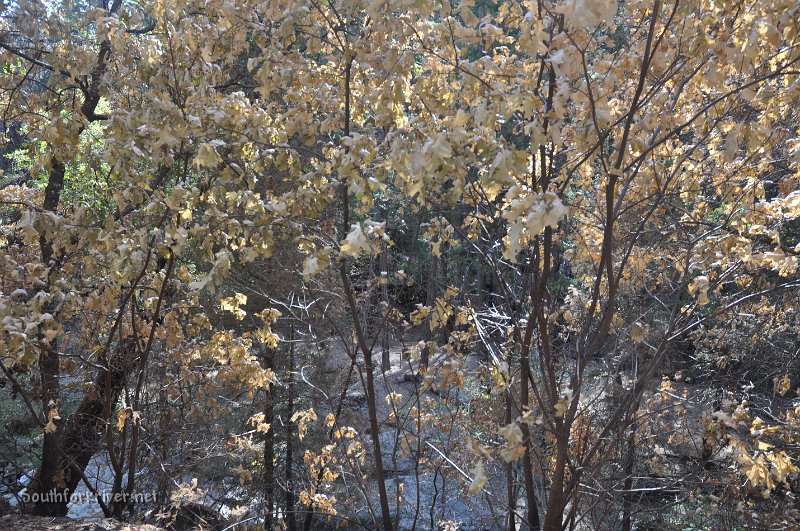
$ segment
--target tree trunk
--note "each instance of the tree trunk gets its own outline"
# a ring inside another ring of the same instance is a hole
[[[34,492],[40,496],[46,493],[55,493],[60,491],[59,486],[63,480],[61,476],[62,467],[58,449],[60,443],[59,438],[62,433],[62,421],[55,419],[51,420],[56,427],[55,431],[44,430],[44,435],[41,464],[37,474]],[[39,359],[39,369],[41,381],[41,393],[46,421],[54,414],[59,404],[60,389],[59,382],[60,374],[59,365],[60,361],[57,352],[43,351]],[[64,516],[67,512],[67,503],[45,503],[37,500],[34,507],[34,514],[41,516]]]
[[[557,438],[556,458],[545,516],[543,531],[561,531],[563,520],[563,511],[565,506],[564,499],[564,486],[567,458],[568,444],[570,432],[570,427],[564,423],[556,429],[556,440]]]
[[[516,512],[516,497],[514,481],[514,464],[509,462],[506,466],[506,486],[507,492],[508,518],[507,527],[508,531],[516,531],[515,510]],[[506,393],[505,398],[506,405],[504,422],[506,426],[512,422],[512,406],[509,394]]]
[[[377,401],[375,392],[373,354],[372,350],[367,344],[364,328],[361,324],[361,319],[347,268],[347,260],[341,260],[339,269],[340,277],[352,320],[357,344],[363,355],[366,374],[366,392],[370,430],[375,468],[375,476],[380,500],[381,512],[381,527],[386,531],[393,531],[391,516],[386,488],[377,416]],[[353,61],[352,56],[347,63],[344,71],[345,109],[344,115],[345,119],[344,130],[345,136],[350,136],[350,93],[351,71]],[[341,184],[340,188],[342,200],[342,218],[341,233],[346,234],[349,229],[350,218],[349,209],[349,193],[346,178]]]
[[[264,422],[270,426],[264,435],[264,488],[265,502],[264,515],[265,529],[271,529],[274,511],[274,440],[274,387],[270,386],[266,391],[264,411]],[[274,349],[268,348],[264,355],[265,369],[274,370]]]
[[[430,307],[432,312],[435,311],[434,307],[436,296],[436,281],[439,269],[438,262],[438,257],[431,255],[429,265],[429,273],[427,283],[426,306]],[[430,353],[428,348],[424,348],[421,353],[420,370],[427,370],[430,360]],[[425,321],[423,334],[426,341],[430,340],[432,336],[432,332],[430,328],[430,316]]]
[[[633,486],[633,476],[635,460],[635,441],[636,425],[634,418],[628,440],[627,456],[625,464],[625,472],[626,476],[624,484],[623,506],[622,531],[631,531],[631,514],[633,503],[631,490]]]
[[[62,424],[55,414],[60,404],[60,361],[55,338],[50,349],[42,349],[39,357],[40,389],[45,421],[51,421],[50,426],[55,426],[55,430],[44,430],[41,464],[36,477],[37,488],[36,492],[40,494],[54,492],[58,492],[63,480],[60,476],[62,467],[58,450],[59,439],[62,434]],[[43,209],[50,212],[55,212],[59,203],[65,175],[65,165],[53,157],[51,161],[52,168],[50,172],[43,202]],[[53,248],[43,232],[38,240],[43,264],[51,269],[47,276],[49,285],[53,271],[59,266],[53,259]],[[43,516],[61,516],[66,514],[66,500],[62,505],[39,502],[35,504],[34,513]],[[47,303],[43,311],[52,314],[52,303]]]
[[[633,503],[633,495],[631,491],[633,487],[633,477],[635,469],[636,436],[637,428],[637,416],[640,402],[637,398],[631,406],[631,410],[628,416],[628,422],[625,424],[630,426],[630,432],[628,436],[627,453],[624,472],[626,475],[624,484],[623,505],[622,531],[631,531],[632,527],[631,515]],[[631,356],[632,372],[635,383],[638,377],[638,352],[634,351]]]
[[[293,467],[293,443],[294,425],[291,419],[294,412],[294,378],[293,374],[294,368],[294,333],[292,328],[290,332],[289,364],[288,369],[287,402],[286,449],[285,481],[286,485],[285,507],[286,523],[288,531],[294,531],[297,529],[296,522],[294,490],[292,465]]]
[[[540,519],[533,477],[533,473],[531,457],[531,445],[532,443],[530,429],[527,424],[522,423],[521,426],[525,448],[522,465],[527,507],[527,522],[530,529],[538,531],[540,527]],[[521,362],[522,368],[520,402],[524,411],[529,407],[529,380],[530,368],[528,354],[526,351],[521,357]]]
[[[381,296],[383,304],[382,313],[387,312],[389,306],[388,283],[388,260],[386,243],[382,243],[382,248],[379,263],[380,270]],[[388,319],[382,325],[381,335],[382,357],[382,371],[385,373],[391,369],[389,347]]]
[[[447,260],[440,257],[439,261],[440,270],[439,277],[444,290],[449,286],[448,277],[449,279],[449,270]],[[446,323],[441,323],[440,336],[443,344],[447,344],[449,340],[450,332],[451,334],[450,319]]]
[[[108,420],[104,415],[106,400],[116,404],[123,386],[126,367],[112,367],[108,370],[99,371],[94,381],[94,389],[86,395],[76,411],[70,417],[64,425],[63,432],[60,428],[49,434],[50,438],[45,438],[52,446],[45,446],[45,451],[51,448],[53,453],[42,463],[33,492],[39,500],[34,506],[34,514],[45,516],[65,516],[68,511],[68,501],[81,479],[81,474],[102,442]],[[60,445],[56,438],[60,433],[62,436]],[[122,358],[131,358],[123,353]]]
[[[78,477],[67,479],[64,466],[70,466],[62,461],[62,453],[57,449],[61,446],[68,458],[73,457],[68,448],[70,432],[64,434],[65,445],[58,445],[62,434],[60,422],[56,419],[50,419],[51,412],[58,408],[60,396],[59,384],[60,374],[60,360],[54,339],[51,350],[42,350],[39,360],[39,367],[41,382],[41,396],[46,420],[53,420],[56,430],[45,429],[41,464],[37,474],[35,491],[40,495],[47,493],[58,493],[71,492],[77,484]],[[92,72],[91,83],[83,91],[85,99],[80,111],[90,122],[99,119],[95,110],[100,99],[99,82],[106,68],[106,60],[111,50],[109,40],[104,40],[101,44],[97,64]],[[66,165],[54,155],[50,159],[51,166],[42,206],[43,210],[52,213],[56,212],[64,185]],[[42,264],[49,268],[48,277],[48,289],[52,284],[52,273],[60,268],[61,257],[55,257],[52,242],[48,240],[46,232],[41,231],[39,241]],[[68,500],[53,496],[52,503],[40,502],[35,504],[34,514],[46,516],[58,516],[66,514]],[[87,396],[73,418],[79,420],[79,414],[84,406],[98,416],[103,411],[94,411],[92,396]],[[92,434],[97,431],[91,428],[96,426],[95,420],[90,418],[87,433]],[[52,303],[47,303],[42,312],[53,313]],[[94,437],[86,443],[96,446],[98,442]],[[118,10],[121,3],[115,3],[112,11]],[[82,426],[78,425],[67,429],[80,430]],[[72,488],[68,486],[74,481]],[[81,127],[78,134],[84,129]]]

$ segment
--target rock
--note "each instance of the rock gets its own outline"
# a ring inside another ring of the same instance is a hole
[[[341,362],[335,358],[331,357],[325,357],[321,362],[321,369],[323,373],[329,374],[334,373],[338,373],[346,370],[346,369]]]
[[[418,373],[414,373],[408,372],[404,373],[402,379],[397,383],[412,382],[418,383],[422,381],[422,376]]]
[[[346,392],[345,399],[348,404],[355,407],[362,406],[366,405],[367,402],[365,393],[359,389],[350,389]]]
[[[397,447],[396,452],[393,458],[393,453],[395,450],[395,434],[390,431],[383,431],[380,435],[383,465],[387,478],[412,474],[416,465],[415,460],[412,455],[400,456],[401,449],[399,444]]]
[[[391,455],[383,455],[384,470],[388,478],[389,477],[399,476],[413,472],[415,465],[415,459],[404,457],[397,457],[393,459]]]
[[[472,508],[465,503],[461,496],[451,494],[445,503],[443,513],[441,507],[437,507],[435,518],[437,522],[441,520],[459,523],[457,529],[462,531],[490,529],[496,527],[492,526],[487,527],[489,515],[485,508]],[[394,496],[394,485],[402,483],[404,485],[403,492],[403,497],[406,501],[403,513],[400,518],[398,530],[408,530],[412,528],[414,507],[417,494],[416,478],[412,475],[397,477],[390,485],[390,498]],[[416,524],[416,529],[425,529],[430,527],[430,517],[429,508],[434,498],[436,491],[433,474],[422,474],[419,479],[420,512]],[[451,479],[449,489],[458,488]],[[437,495],[441,497],[441,490]]]

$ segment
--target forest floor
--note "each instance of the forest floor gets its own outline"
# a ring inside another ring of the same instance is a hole
[[[420,361],[409,359],[408,353],[418,342],[390,344],[387,370],[381,367],[381,347],[377,346],[374,353],[376,402],[384,469],[391,511],[400,516],[398,529],[441,527],[451,521],[461,531],[498,528],[505,519],[507,510],[501,465],[487,463],[487,475],[493,478],[480,496],[470,497],[465,494],[472,459],[466,449],[468,438],[478,436],[479,425],[453,425],[452,430],[429,426],[418,432],[410,410],[417,408],[443,416],[463,417],[463,408],[470,408],[472,400],[485,395],[489,378],[485,360],[473,352],[459,357],[447,354],[440,348],[432,356],[426,377],[420,377]],[[320,421],[339,408],[339,397],[344,396],[337,426],[353,426],[365,451],[365,462],[330,487],[328,493],[337,497],[342,517],[356,520],[368,528],[379,505],[377,484],[371,458],[372,451],[367,404],[361,371],[354,369],[346,382],[352,361],[343,348],[329,345],[317,366],[300,368],[301,382],[317,389],[319,401],[313,403]],[[673,434],[674,444],[661,444],[659,451],[675,454],[682,466],[673,470],[662,470],[657,478],[648,478],[647,486],[655,489],[681,486],[686,476],[685,463],[691,464],[702,451],[704,427],[700,416],[710,402],[703,384],[674,382],[669,393],[681,415],[664,419]],[[98,518],[93,514],[71,514],[79,520],[33,518],[26,515],[8,515],[0,518],[0,530],[54,529],[60,531],[112,530],[153,531],[160,529],[151,525],[134,525]],[[627,373],[620,375],[602,360],[594,360],[587,368],[588,385],[581,401],[601,403],[613,385],[626,384]],[[462,374],[464,382],[451,388],[442,379],[455,372]],[[657,390],[660,382],[655,378],[645,400]],[[715,456],[720,462],[729,457],[724,451]],[[337,389],[334,395],[325,395],[321,389]],[[520,499],[516,509],[524,513],[524,501]],[[213,490],[223,498],[222,485]],[[359,355],[356,362],[363,365],[363,356]],[[328,443],[321,438],[319,448]],[[651,476],[648,470],[642,470],[643,475]]]
[[[119,522],[111,519],[85,519],[79,521],[67,518],[36,517],[29,515],[10,514],[0,517],[0,530],[29,531],[154,531],[160,531],[162,528],[146,524],[136,524]]]
[[[462,530],[486,528],[486,521],[494,516],[481,504],[471,505],[462,493],[466,480],[463,462],[457,463],[449,457],[448,448],[463,448],[471,435],[460,428],[445,431],[430,427],[417,431],[411,410],[415,408],[429,412],[434,408],[440,408],[443,417],[469,405],[470,400],[480,394],[481,367],[478,355],[450,356],[439,348],[431,356],[426,378],[420,373],[420,359],[410,359],[409,353],[419,342],[392,343],[388,349],[389,364],[384,371],[382,349],[378,344],[373,353],[375,394],[383,463],[391,512],[400,511],[399,529],[411,528],[417,517],[417,528],[435,528],[448,521],[458,521]],[[331,344],[319,373],[327,389],[346,389],[337,425],[354,427],[359,434],[357,438],[366,452],[366,460],[360,471],[362,475],[354,474],[347,479],[350,488],[346,491],[332,493],[339,500],[349,500],[339,505],[348,508],[349,516],[369,526],[372,521],[371,512],[378,511],[379,501],[374,467],[369,463],[373,445],[369,433],[368,409],[364,383],[357,368],[346,381],[352,361],[342,347]],[[440,383],[443,376],[459,371],[469,380],[467,385],[451,392]],[[320,418],[337,410],[339,396],[331,396],[316,409]],[[435,515],[430,508],[435,505],[439,508]],[[359,353],[358,364],[363,365],[363,358]],[[336,380],[335,385],[329,379]]]
[[[385,371],[380,367],[381,350],[378,346],[374,351],[376,404],[387,489],[392,512],[399,511],[399,530],[419,526],[442,527],[451,521],[460,530],[497,528],[503,525],[507,510],[502,473],[497,464],[487,464],[487,473],[492,479],[482,494],[472,497],[466,495],[472,459],[466,450],[468,438],[481,436],[479,426],[453,426],[452,430],[426,428],[419,434],[408,411],[417,406],[430,412],[436,410],[444,417],[458,409],[471,407],[471,400],[485,394],[489,378],[486,360],[473,353],[459,357],[445,354],[440,349],[432,357],[426,378],[419,378],[420,361],[408,359],[407,353],[416,343],[409,342],[389,346],[389,367]],[[701,481],[702,469],[696,465],[703,451],[704,422],[703,416],[711,402],[706,386],[700,383],[672,380],[665,394],[659,392],[661,381],[657,376],[650,384],[642,400],[641,415],[655,415],[648,409],[647,400],[660,395],[656,407],[663,410],[654,426],[666,434],[657,450],[674,456],[675,467],[651,470],[646,457],[637,475],[643,491],[671,493],[688,481]],[[342,349],[330,349],[322,371],[338,379],[337,385],[326,389],[347,387],[342,415],[337,419],[340,425],[355,426],[367,455],[362,478],[353,476],[347,491],[331,491],[339,500],[347,499],[348,516],[366,524],[371,521],[370,512],[377,512],[379,505],[377,484],[369,460],[372,450],[364,385],[355,370],[348,383],[343,382],[352,361]],[[627,371],[614,370],[615,364],[599,359],[590,362],[585,371],[587,380],[581,400],[582,408],[607,407],[611,396],[633,384]],[[452,393],[442,381],[454,368],[459,368],[465,383],[454,387]],[[722,446],[711,458],[721,465],[730,460],[730,452]],[[411,451],[401,443],[404,436],[411,439]],[[520,499],[516,508],[520,514],[524,514],[524,500]],[[317,411],[321,419],[329,412],[320,406]],[[426,456],[421,467],[417,452]],[[434,505],[439,507],[435,515],[428,508]],[[660,504],[664,501],[656,496],[653,503]],[[398,490],[404,503],[398,504]],[[678,503],[674,511],[682,511]],[[395,396],[394,402],[385,398]]]

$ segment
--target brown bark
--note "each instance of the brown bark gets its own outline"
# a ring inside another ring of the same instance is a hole
[[[42,349],[39,357],[40,391],[45,420],[49,420],[50,411],[60,406],[60,361],[57,349],[57,339],[53,339],[50,349]],[[56,431],[44,431],[42,458],[36,481],[37,488],[34,492],[40,495],[44,493],[57,491],[60,483],[59,476],[61,463],[58,450],[61,424],[61,420],[53,419]],[[66,166],[54,157],[50,160],[52,166],[45,192],[43,207],[46,211],[55,212],[59,203],[65,175]],[[39,240],[42,263],[50,268],[48,278],[59,265],[53,259],[53,248],[43,232]],[[43,516],[60,516],[66,514],[66,509],[56,505],[37,503],[34,510],[35,514]],[[45,312],[52,313],[52,304],[48,303],[44,309]]]
[[[62,493],[62,502],[55,503],[37,502],[34,508],[35,514],[47,516],[66,514],[67,499],[63,499],[64,492],[72,492],[80,479],[79,474],[68,474],[65,470],[71,461],[83,470],[91,457],[91,452],[87,456],[83,446],[94,449],[97,444],[96,431],[104,403],[89,394],[67,424],[67,432],[62,434],[61,423],[54,419],[56,431],[45,429],[41,463],[37,474],[35,492],[41,496],[46,493]],[[55,339],[48,349],[42,349],[39,360],[39,369],[41,381],[41,397],[46,420],[51,409],[60,406],[60,361]],[[78,83],[85,99],[80,111],[89,122],[108,118],[95,112],[101,96],[100,85],[112,47],[107,39],[100,43],[96,64],[88,82]],[[66,164],[53,155],[42,207],[47,212],[56,212],[64,185]],[[47,239],[46,232],[41,233],[39,240],[42,262],[48,269],[48,287],[52,282],[52,275],[61,265],[61,257],[54,256],[53,243]],[[118,393],[117,380],[112,376],[112,389],[101,387],[105,393]],[[120,9],[121,2],[117,0],[108,8],[112,14]],[[44,312],[53,313],[52,302],[44,307]],[[83,442],[80,437],[83,431],[91,438]],[[19,50],[10,49],[22,58],[28,60]],[[79,421],[85,421],[88,425],[80,426]],[[105,375],[99,375],[98,386],[100,378],[106,380]],[[58,440],[63,436],[63,444]]]
[[[49,434],[53,453],[48,456],[47,462],[43,462],[37,477],[37,484],[34,490],[40,501],[34,505],[34,514],[42,516],[65,516],[68,511],[68,500],[81,480],[81,476],[75,469],[84,470],[102,442],[105,431],[107,420],[104,414],[106,402],[116,403],[123,387],[125,374],[130,369],[121,363],[108,369],[100,370],[94,380],[94,391],[87,394],[76,411],[70,417],[61,429]],[[131,357],[131,352],[127,349],[117,359],[121,361]],[[60,445],[57,439],[57,435],[61,435]]]
[[[286,427],[286,454],[285,477],[286,488],[285,503],[286,524],[288,531],[294,531],[297,529],[295,509],[294,487],[292,465],[293,467],[293,446],[294,424],[291,420],[294,413],[294,377],[293,373],[294,369],[294,334],[292,328],[290,335],[289,358],[287,392],[287,409],[286,418],[288,419]]]
[[[569,430],[563,423],[562,426],[557,432],[556,458],[545,516],[543,527],[544,531],[561,531],[562,527],[563,513],[565,505],[565,497],[564,490],[569,434]]]
[[[514,467],[513,463],[508,463],[506,466],[506,482],[508,513],[508,522],[507,529],[510,531],[516,531],[515,510],[516,512],[516,497],[514,481]],[[505,424],[507,425],[512,422],[512,406],[510,398],[508,394],[506,394],[505,401]]]
[[[386,244],[382,243],[379,263],[380,267],[381,297],[384,307],[384,311],[388,311],[389,300],[388,289],[388,253]],[[381,330],[381,341],[382,355],[381,368],[384,373],[391,369],[390,360],[389,344],[388,323],[383,323]]]
[[[381,525],[385,531],[392,531],[393,527],[386,488],[385,473],[383,466],[377,415],[377,401],[374,382],[374,367],[371,349],[367,345],[363,330],[361,326],[351,284],[346,271],[346,263],[342,262],[340,271],[345,293],[352,317],[357,343],[364,356],[366,392],[371,441],[373,446],[373,453],[375,468],[375,478],[378,489],[381,508]]]
[[[527,424],[522,423],[521,428],[525,447],[525,451],[523,457],[523,475],[526,495],[527,513],[527,523],[530,529],[539,531],[540,526],[540,517],[538,507],[538,502],[535,491],[535,487],[533,479],[533,470],[531,456],[531,433],[530,428]],[[530,399],[529,394],[529,385],[532,380],[529,359],[529,340],[523,343],[524,352],[521,357],[521,363],[522,375],[520,385],[520,403],[524,409],[529,408]]]
[[[427,281],[426,306],[431,307],[433,312],[436,298],[436,281],[438,276],[439,266],[439,258],[431,254],[429,265],[429,273]],[[427,371],[430,360],[430,349],[426,347],[421,351],[420,368],[421,371]],[[431,319],[429,316],[424,323],[425,328],[423,332],[425,340],[429,341],[433,335],[430,326]]]
[[[381,525],[385,531],[392,531],[393,529],[385,481],[385,474],[382,461],[377,414],[377,402],[374,383],[374,369],[372,349],[368,347],[364,331],[347,269],[347,261],[342,259],[339,270],[342,285],[349,309],[358,348],[363,353],[366,376],[365,383],[367,399],[369,422],[375,468],[375,478],[378,488],[381,511]],[[350,125],[351,73],[353,58],[346,62],[344,74],[345,111],[344,116],[344,136],[350,136]],[[342,233],[346,234],[349,229],[349,197],[348,184],[345,179],[341,184],[342,216]]]
[[[275,504],[274,495],[274,487],[275,483],[274,470],[274,388],[270,387],[266,392],[264,408],[264,422],[270,426],[264,436],[264,486],[265,506],[264,511],[265,525],[265,529],[272,529],[272,524]],[[274,349],[267,349],[264,356],[265,369],[274,370]]]

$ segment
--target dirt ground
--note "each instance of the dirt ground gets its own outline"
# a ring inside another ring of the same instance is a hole
[[[159,531],[163,529],[152,525],[140,524],[129,524],[110,519],[97,519],[77,521],[65,518],[35,517],[37,516],[11,514],[13,515],[0,516],[0,531],[117,531]]]

